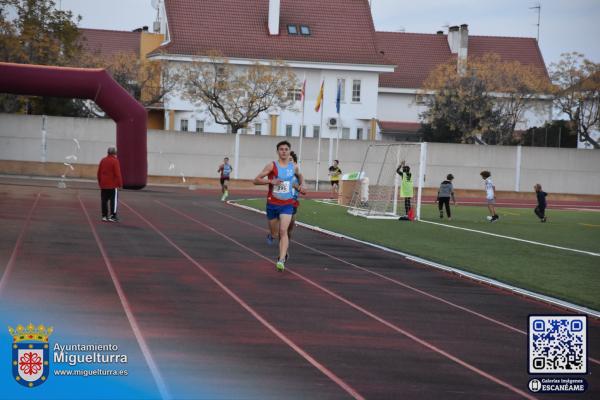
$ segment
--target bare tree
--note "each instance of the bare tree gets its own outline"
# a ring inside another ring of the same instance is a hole
[[[600,149],[600,142],[592,137],[591,132],[593,128],[600,129],[600,65],[584,58],[585,55],[575,52],[561,54],[561,61],[551,64],[551,77],[556,87],[554,98],[555,105],[568,116],[576,131],[580,141],[589,143],[596,149]]]
[[[214,54],[209,56],[207,60],[202,62],[193,62],[184,68],[183,94],[186,99],[199,106],[205,106],[217,124],[230,125],[232,133],[237,133],[239,129],[244,128],[261,113],[270,110],[282,110],[292,107],[293,99],[288,98],[288,91],[295,88],[298,84],[295,75],[284,62],[274,62],[267,64],[255,63],[251,65],[242,67],[232,66],[226,58]]]
[[[146,107],[162,105],[165,97],[177,88],[179,84],[180,76],[175,69],[169,68],[166,61],[141,59],[134,53],[125,53],[121,52],[109,56],[105,56],[98,53],[87,53],[82,56],[80,66],[105,68],[119,84]]]

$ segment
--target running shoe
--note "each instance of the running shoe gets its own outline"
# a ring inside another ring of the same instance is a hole
[[[284,260],[280,260],[276,263],[276,267],[279,272],[283,272],[285,268]]]
[[[274,240],[273,236],[269,233],[270,234],[267,234],[266,240],[268,245],[273,245],[274,241]]]
[[[102,222],[108,222],[109,221],[108,217],[102,217]]]

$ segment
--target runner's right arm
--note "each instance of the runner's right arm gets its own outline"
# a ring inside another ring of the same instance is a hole
[[[256,177],[253,181],[254,185],[267,185],[271,184],[276,185],[281,182],[280,181],[280,180],[276,178],[269,180],[270,179],[264,180],[265,176],[266,177],[272,172],[273,168],[273,163],[268,163],[263,169]]]

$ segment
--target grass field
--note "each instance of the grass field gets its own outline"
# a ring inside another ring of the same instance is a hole
[[[386,220],[370,220],[349,215],[343,207],[304,199],[298,213],[298,220],[322,228],[381,245],[453,267],[488,277],[522,288],[551,296],[600,311],[600,257],[586,254],[527,243],[426,223]],[[486,219],[487,207],[461,206],[453,208],[453,221],[439,219],[437,208],[432,205],[423,205],[422,220],[482,231],[578,250],[600,253],[600,212],[548,210],[548,223],[540,223],[530,208],[497,208],[501,218],[498,223],[489,223]],[[264,209],[264,199],[239,201],[240,203],[262,210]]]

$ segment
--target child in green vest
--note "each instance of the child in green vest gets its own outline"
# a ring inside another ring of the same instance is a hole
[[[410,166],[405,165],[405,161],[402,161],[400,165],[396,170],[397,174],[399,174],[401,178],[400,197],[405,199],[405,210],[407,216],[411,208],[411,200],[413,196],[413,177],[410,171]]]

